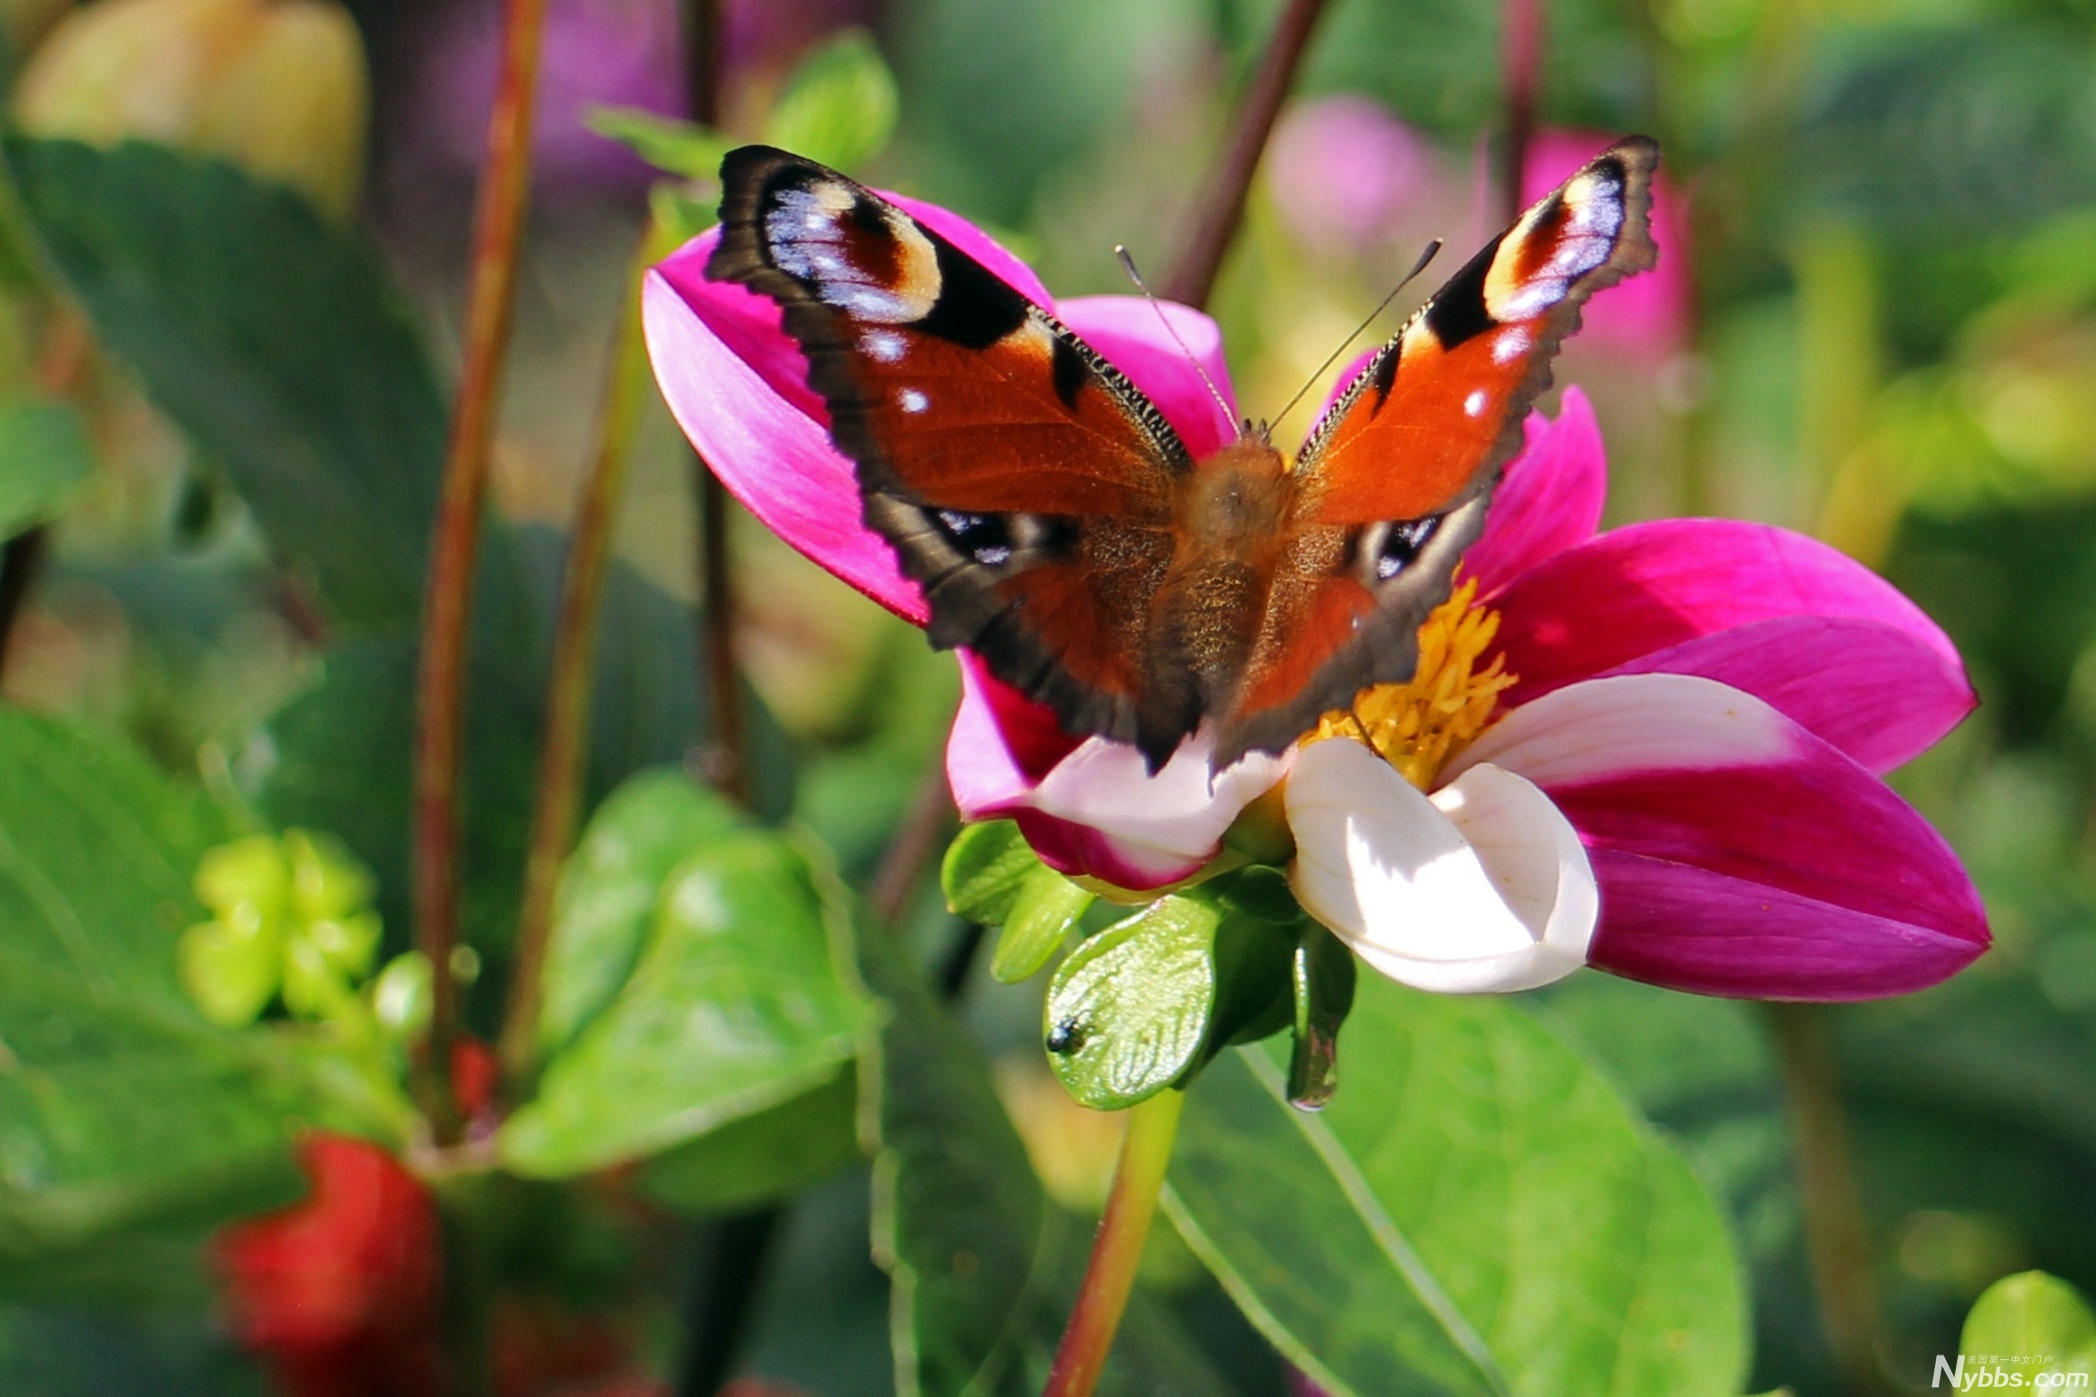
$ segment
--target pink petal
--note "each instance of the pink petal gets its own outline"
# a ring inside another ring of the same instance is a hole
[[[1161,302],[1156,306],[1139,296],[1105,295],[1069,299],[1059,304],[1055,313],[1073,331],[1122,371],[1163,413],[1196,460],[1213,452],[1237,437],[1238,421],[1219,327],[1208,315],[1174,302]],[[1184,351],[1160,321],[1160,308],[1185,344]],[[1204,370],[1229,407],[1219,404],[1200,374]]]
[[[1911,632],[1864,620],[1792,617],[1751,623],[1653,652],[1612,670],[1610,674],[1659,672],[1703,676],[1755,695],[1873,772],[1888,772],[1932,746],[1968,714],[1978,702],[1962,668]]]
[[[1606,498],[1608,460],[1590,402],[1577,386],[1568,386],[1563,393],[1559,414],[1554,421],[1534,411],[1524,424],[1526,439],[1523,451],[1508,466],[1488,512],[1483,534],[1464,557],[1464,576],[1478,578],[1481,591],[1489,596],[1525,571],[1594,536]]]
[[[1955,648],[1934,622],[1882,578],[1828,546],[1787,530],[1736,521],[1685,519],[1635,525],[1598,536],[1521,575],[1496,596],[1508,670],[1520,679],[1506,697],[1510,706],[1528,702],[1567,683],[1605,673],[1685,642],[1753,623],[1802,616],[1874,622],[1907,635],[1953,670],[1962,670]]]
[[[878,602],[921,626],[928,615],[919,588],[900,573],[891,544],[862,525],[860,495],[850,463],[831,446],[826,424],[776,391],[750,356],[736,351],[715,329],[710,314],[730,292],[745,302],[755,298],[740,289],[704,284],[707,291],[725,293],[695,302],[664,268],[650,273],[643,288],[644,330],[659,386],[685,435],[736,498],[792,546]]]
[[[1257,754],[1212,777],[1208,766],[1212,743],[1197,735],[1152,776],[1134,747],[1093,738],[1078,743],[1061,732],[1051,713],[988,676],[977,657],[963,654],[963,703],[950,736],[947,757],[949,779],[964,819],[1014,818],[1041,859],[1065,873],[1091,875],[1120,887],[1141,891],[1166,886],[1196,872],[1219,852],[1222,837],[1246,804],[1280,781],[1286,761]]]
[[[1064,732],[1052,711],[995,678],[974,652],[959,651],[963,696],[948,743],[947,768],[955,803],[964,821],[998,818],[1014,806],[1025,802],[1047,774],[1079,745],[1079,740]]]
[[[1901,993],[1941,981],[1976,957],[1989,944],[1984,908],[1955,855],[1927,822],[1862,766],[1755,697],[1705,678],[1643,673],[1572,685],[1515,712],[1464,753],[1451,774],[1485,760],[1518,772],[1543,787],[1580,832],[1601,885],[1602,918],[1591,963],[1628,976],[1696,992],[1766,998],[1845,1000]]]

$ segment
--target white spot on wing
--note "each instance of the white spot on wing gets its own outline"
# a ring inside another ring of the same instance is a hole
[[[914,414],[923,413],[928,407],[930,402],[926,394],[914,388],[904,388],[897,394],[899,404],[904,412]]]
[[[861,337],[860,344],[864,352],[879,362],[891,364],[898,362],[903,358],[907,343],[901,334],[887,330],[869,330]]]
[[[1466,398],[1464,402],[1464,410],[1467,415],[1474,418],[1480,416],[1484,410],[1487,403],[1487,394],[1482,390],[1473,390]]]
[[[1532,338],[1526,330],[1518,327],[1504,330],[1495,337],[1491,349],[1491,356],[1495,364],[1503,365],[1511,362],[1525,353],[1532,347]]]

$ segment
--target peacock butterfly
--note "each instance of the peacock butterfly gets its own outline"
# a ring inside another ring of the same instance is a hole
[[[776,300],[830,414],[833,443],[855,463],[866,523],[892,543],[904,570],[924,587],[933,645],[973,649],[1003,681],[1051,707],[1067,730],[1135,744],[1154,771],[1204,722],[1213,722],[1216,770],[1252,750],[1278,752],[1365,687],[1413,675],[1419,624],[1451,593],[1457,560],[1479,533],[1499,471],[1519,447],[1528,406],[1550,382],[1550,362],[1592,293],[1657,261],[1647,218],[1657,145],[1632,135],[1595,158],[1466,263],[1367,363],[1316,423],[1292,466],[1272,444],[1266,424],[1247,421],[1235,441],[1196,461],[1156,407],[1101,355],[1002,279],[879,195],[814,162],[758,145],[730,152],[722,167],[721,239],[705,270],[710,279],[741,283]]]

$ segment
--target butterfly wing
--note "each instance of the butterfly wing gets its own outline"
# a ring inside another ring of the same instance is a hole
[[[1145,641],[1151,602],[1171,558],[1172,491],[1193,466],[1185,447],[1155,407],[1104,359],[1022,294],[892,203],[821,165],[767,147],[730,152],[723,165],[722,238],[706,269],[710,279],[740,282],[781,304],[785,326],[808,358],[810,384],[828,406],[834,444],[856,464],[867,524],[894,544],[905,572],[924,586],[934,645],[969,647],[1001,679],[1053,708],[1067,730],[1139,743],[1158,763],[1199,720],[1198,703],[1184,685],[1156,675]]]
[[[1527,212],[1450,279],[1371,360],[1312,430],[1295,466],[1293,501],[1281,544],[1281,561],[1235,701],[1218,742],[1219,763],[1252,748],[1277,750],[1369,684],[1408,680],[1417,666],[1417,627],[1450,593],[1459,556],[1482,530],[1488,497],[1502,467],[1518,451],[1529,406],[1551,382],[1551,362],[1591,294],[1657,261],[1649,227],[1650,189],[1659,151],[1650,139],[1630,136],[1600,155]]]

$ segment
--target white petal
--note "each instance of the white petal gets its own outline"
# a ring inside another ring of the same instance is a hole
[[[1137,862],[1206,861],[1245,806],[1276,784],[1288,770],[1289,758],[1253,752],[1221,773],[1210,774],[1213,733],[1205,724],[1152,776],[1134,746],[1092,737],[1056,765],[1035,789],[1030,805],[1044,813],[1094,828],[1123,846]]]
[[[1451,776],[1490,762],[1545,787],[1568,786],[1638,771],[1715,769],[1782,762],[1794,755],[1793,725],[1762,700],[1714,680],[1697,676],[1651,673],[1609,677],[1573,683],[1517,708],[1473,742],[1447,770]]]
[[[1583,965],[1599,911],[1596,884],[1585,853],[1569,823],[1541,791],[1522,778],[1494,767],[1477,767],[1429,799],[1366,747],[1344,739],[1313,743],[1300,752],[1286,790],[1287,817],[1298,845],[1290,883],[1305,908],[1350,944],[1374,970],[1421,989],[1456,993],[1513,991],[1550,983]]]

